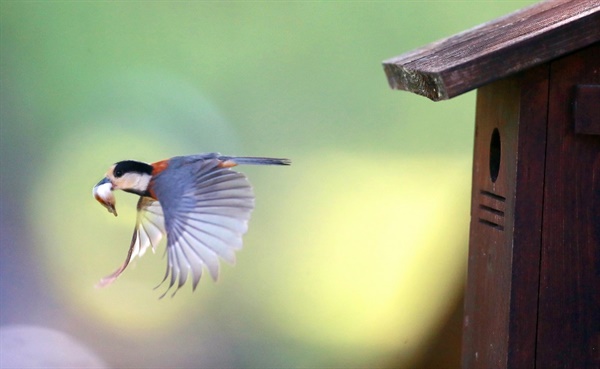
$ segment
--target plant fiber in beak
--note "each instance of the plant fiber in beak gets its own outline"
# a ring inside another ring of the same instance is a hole
[[[111,213],[117,216],[117,212],[115,207],[116,201],[113,192],[113,186],[108,178],[104,178],[94,186],[93,190],[93,194],[96,200],[101,204]]]

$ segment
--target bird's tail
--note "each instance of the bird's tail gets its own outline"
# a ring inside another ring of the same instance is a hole
[[[232,162],[238,165],[291,165],[291,160],[283,158],[276,158],[254,157],[238,157],[224,156],[220,156],[219,159],[224,162]]]

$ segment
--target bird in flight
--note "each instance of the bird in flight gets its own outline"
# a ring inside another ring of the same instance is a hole
[[[137,218],[130,246],[124,263],[113,273],[101,279],[97,286],[101,288],[112,283],[136,256],[141,257],[149,247],[155,248],[165,233],[167,237],[166,253],[168,261],[165,275],[161,284],[169,278],[169,286],[161,298],[177,283],[177,287],[173,294],[186,283],[188,276],[191,276],[194,291],[205,268],[215,281],[219,273],[219,257],[232,265],[235,261],[235,251],[242,248],[242,236],[247,230],[247,224],[254,206],[254,196],[252,188],[245,175],[231,169],[238,165],[291,165],[291,160],[274,158],[224,156],[217,153],[179,156],[149,164],[137,161],[127,160],[116,163],[109,168],[105,177],[93,187],[93,196],[111,213],[117,216],[113,191],[120,190],[141,196],[137,204]]]

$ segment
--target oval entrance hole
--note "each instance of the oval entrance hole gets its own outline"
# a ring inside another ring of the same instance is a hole
[[[490,145],[489,165],[491,181],[495,183],[497,179],[499,173],[501,158],[501,143],[499,131],[496,127],[492,133]]]

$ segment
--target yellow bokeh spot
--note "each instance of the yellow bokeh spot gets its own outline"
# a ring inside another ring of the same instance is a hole
[[[322,153],[294,165],[310,168],[310,175],[295,175],[293,188],[302,190],[289,193],[284,202],[289,213],[305,215],[288,218],[276,225],[294,243],[285,245],[283,265],[275,266],[280,290],[271,300],[270,313],[287,325],[285,331],[296,338],[333,347],[373,352],[416,352],[444,318],[448,308],[455,302],[464,278],[468,233],[470,159],[461,157],[444,159],[402,158],[385,159],[345,153]]]

